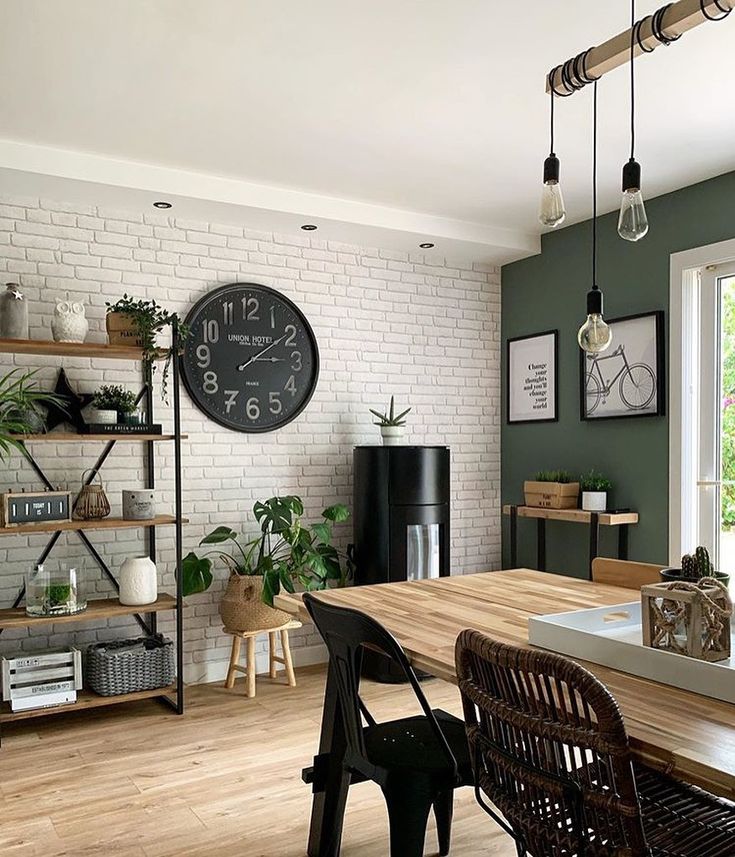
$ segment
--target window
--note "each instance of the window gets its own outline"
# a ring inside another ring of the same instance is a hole
[[[670,443],[671,469],[670,498],[670,563],[678,565],[681,554],[701,544],[709,548],[717,567],[735,569],[735,241],[674,255],[672,259],[671,304],[671,403]]]

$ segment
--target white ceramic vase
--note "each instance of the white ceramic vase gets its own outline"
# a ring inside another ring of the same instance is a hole
[[[404,426],[380,426],[383,444],[384,446],[400,445],[404,432]]]
[[[148,556],[140,556],[127,558],[120,569],[119,580],[120,589],[119,598],[121,604],[131,606],[151,604],[157,600],[157,571],[155,563]]]
[[[582,491],[582,509],[586,511],[601,512],[605,511],[607,507],[607,492],[593,491]]]

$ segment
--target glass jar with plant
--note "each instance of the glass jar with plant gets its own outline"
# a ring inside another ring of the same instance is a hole
[[[579,484],[566,470],[560,470],[539,471],[533,480],[524,481],[524,488],[525,502],[527,506],[557,509],[565,509],[576,508],[579,494]]]
[[[5,460],[14,449],[23,452],[23,446],[17,435],[42,433],[45,429],[45,406],[52,404],[64,411],[64,401],[54,394],[41,391],[34,380],[37,370],[27,371],[17,368],[12,370],[0,379],[0,461]]]
[[[135,394],[121,385],[102,385],[93,395],[92,406],[96,411],[95,418],[99,417],[99,412],[109,411],[114,414],[114,422],[124,423],[132,421],[132,415],[136,414],[137,399]],[[98,419],[99,422],[105,422],[105,419]]]
[[[374,424],[379,426],[381,430],[381,434],[384,445],[396,445],[400,444],[400,440],[404,433],[404,428],[406,423],[405,416],[411,411],[410,407],[402,412],[395,414],[394,403],[394,396],[391,396],[389,407],[385,413],[381,413],[371,408],[369,412],[378,418]]]
[[[324,589],[331,583],[343,586],[352,571],[351,559],[332,544],[332,527],[347,520],[350,514],[344,505],[337,504],[323,510],[321,521],[310,525],[303,521],[304,506],[300,497],[291,495],[256,502],[252,510],[260,527],[260,535],[243,542],[237,532],[226,526],[219,526],[200,541],[201,546],[214,546],[202,555],[191,552],[183,559],[182,578],[184,595],[206,591],[213,581],[211,556],[222,561],[229,570],[230,576],[220,607],[221,619],[228,630],[242,631],[276,627],[288,621],[288,615],[273,608],[273,599],[282,588],[293,593],[297,584],[308,590]]]
[[[608,493],[612,487],[612,483],[606,476],[591,469],[588,473],[580,477],[580,485],[582,493],[582,509],[588,511],[593,511],[598,512],[606,510],[607,506]]]
[[[182,323],[177,313],[165,310],[154,300],[135,299],[125,294],[122,298],[113,303],[107,302],[106,325],[110,344],[136,346],[142,349],[144,363],[155,371],[155,360],[163,358],[164,362],[161,383],[162,398],[167,402],[167,387],[173,348],[160,348],[157,343],[158,335],[167,327],[177,332],[180,348],[189,336],[189,328]]]

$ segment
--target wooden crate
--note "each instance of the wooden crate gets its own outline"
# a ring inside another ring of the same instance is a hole
[[[74,647],[40,652],[36,654],[2,659],[2,685],[3,699],[10,703],[11,711],[15,712],[75,702],[77,697],[77,690],[82,688],[81,652]]]
[[[580,486],[578,482],[566,483],[530,481],[524,481],[525,504],[529,506],[553,509],[569,509],[577,507]]]
[[[676,583],[661,583],[644,586],[641,590],[642,608],[641,613],[642,623],[643,645],[705,661],[714,662],[729,660],[731,652],[731,624],[732,604],[725,589],[701,581],[699,584]]]
[[[18,526],[24,524],[54,521],[70,521],[72,508],[71,495],[70,491],[44,491],[40,492],[7,492],[0,495],[0,525],[6,527]]]

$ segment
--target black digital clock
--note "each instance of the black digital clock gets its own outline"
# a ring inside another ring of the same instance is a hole
[[[282,427],[299,415],[310,401],[316,387],[319,371],[319,353],[315,337],[307,318],[292,301],[270,287],[251,283],[236,283],[216,289],[197,302],[185,319],[190,331],[181,360],[184,384],[195,404],[210,418],[225,427],[244,432],[266,432]]]

